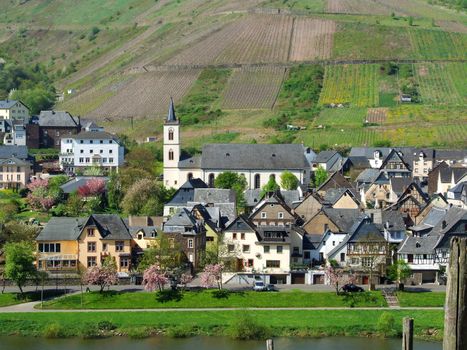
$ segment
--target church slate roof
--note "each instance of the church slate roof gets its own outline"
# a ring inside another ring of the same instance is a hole
[[[287,169],[292,170],[308,168],[308,163],[305,156],[305,148],[299,144],[207,144],[203,146],[201,165],[201,169],[215,169],[236,170],[249,169],[268,170]]]

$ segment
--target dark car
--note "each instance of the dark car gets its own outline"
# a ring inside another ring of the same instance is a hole
[[[354,284],[345,284],[341,289],[345,292],[351,293],[356,292],[364,292],[364,289]]]

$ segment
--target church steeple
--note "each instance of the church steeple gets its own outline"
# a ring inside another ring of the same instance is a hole
[[[170,101],[168,113],[166,121],[166,123],[171,123],[171,124],[175,123],[179,123],[179,121],[176,116],[175,111],[173,99],[174,98],[170,97]]]

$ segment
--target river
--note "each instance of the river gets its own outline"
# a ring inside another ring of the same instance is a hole
[[[0,337],[0,350],[7,350],[130,350],[191,350],[195,349],[202,350],[266,350],[265,341],[235,341],[227,338],[213,337],[197,337],[182,339],[176,339],[164,337],[156,337],[140,340],[135,340],[118,337],[92,340],[72,339],[54,339],[11,337]],[[281,338],[275,340],[275,350],[382,350],[401,350],[401,339],[354,338],[330,337],[328,338]],[[441,350],[442,343],[415,342],[415,350]]]

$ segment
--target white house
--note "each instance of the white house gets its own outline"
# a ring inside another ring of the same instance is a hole
[[[272,176],[280,184],[280,175],[287,170],[293,173],[302,184],[308,185],[310,180],[310,163],[307,156],[312,151],[299,144],[207,144],[203,146],[202,155],[186,158],[181,158],[181,147],[180,120],[176,118],[173,102],[171,100],[168,116],[164,124],[163,143],[164,173],[164,183],[166,187],[178,188],[188,180],[192,178],[198,178],[204,181],[210,187],[214,187],[214,180],[220,174],[226,171],[231,171],[245,176],[249,189],[262,188]]]
[[[123,165],[124,159],[124,148],[116,137],[110,133],[99,131],[85,131],[75,135],[70,135],[61,139],[61,150],[59,160],[61,169],[67,172],[75,173],[76,169],[94,166],[102,167],[106,170],[115,169]]]
[[[24,105],[21,101],[13,100],[0,100],[0,119],[13,120],[20,120],[24,122],[28,121],[30,116],[28,107]]]

